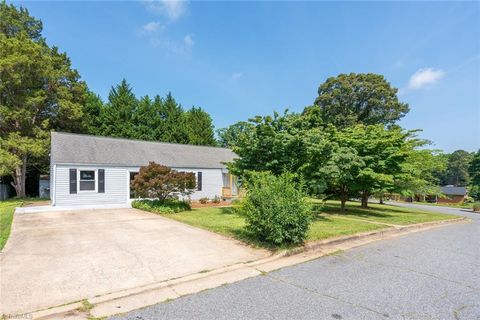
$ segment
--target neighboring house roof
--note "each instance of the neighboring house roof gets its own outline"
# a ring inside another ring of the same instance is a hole
[[[149,161],[153,161],[157,163],[171,167],[184,168],[226,168],[223,163],[232,161],[238,156],[229,149],[223,148],[147,141],[119,138],[106,137],[78,134],[55,132],[51,132],[51,162],[55,164],[63,163],[66,164],[95,164],[129,166],[140,166],[147,165]]]
[[[463,196],[467,194],[467,192],[466,187],[460,187],[448,186],[444,186],[442,187],[441,188],[441,192],[446,195],[461,195]]]

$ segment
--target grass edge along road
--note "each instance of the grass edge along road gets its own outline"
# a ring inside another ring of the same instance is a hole
[[[435,221],[454,219],[458,216],[430,212],[408,208],[388,205],[370,204],[368,209],[361,209],[359,203],[353,202],[348,202],[346,212],[342,213],[339,209],[339,203],[335,201],[322,202],[314,200],[314,218],[308,233],[307,242],[377,230],[388,228],[391,225],[407,225]],[[245,219],[230,207],[218,208],[210,207],[175,213],[162,215],[168,218],[230,237],[258,247],[271,247],[253,238],[245,229]]]
[[[48,201],[48,199],[38,198],[12,198],[4,201],[0,201],[0,252],[6,244],[9,237],[11,231],[11,227],[13,220],[14,212],[16,207]]]
[[[15,208],[21,206],[23,203],[23,201],[17,200],[8,200],[0,202],[0,252],[4,247],[10,234]]]

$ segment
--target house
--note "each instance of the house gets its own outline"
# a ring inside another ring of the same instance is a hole
[[[452,185],[449,185],[441,187],[441,192],[446,196],[437,198],[437,203],[461,203],[466,199],[467,195],[467,191],[466,187],[456,187]]]
[[[168,166],[175,170],[195,173],[197,178],[197,188],[191,196],[192,201],[205,197],[212,198],[216,196],[223,197],[234,197],[237,193],[235,178],[228,171],[224,163],[232,161],[236,156],[231,150],[224,148],[144,141],[138,140],[56,132],[52,132],[50,160],[51,167],[50,182],[51,200],[53,206],[86,205],[127,205],[135,198],[129,184],[142,166],[146,165],[151,161]]]

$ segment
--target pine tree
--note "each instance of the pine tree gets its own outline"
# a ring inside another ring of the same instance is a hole
[[[124,78],[121,83],[111,88],[108,99],[108,102],[103,109],[101,115],[101,120],[102,124],[99,133],[100,135],[118,137],[131,138],[135,138],[136,135],[134,123],[134,115],[137,109],[138,102],[130,86]]]

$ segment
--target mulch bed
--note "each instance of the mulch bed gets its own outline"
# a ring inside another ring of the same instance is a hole
[[[231,202],[227,201],[221,201],[220,203],[216,203],[210,202],[203,204],[199,202],[192,202],[191,205],[192,208],[196,208],[215,207],[220,207],[231,206]]]

